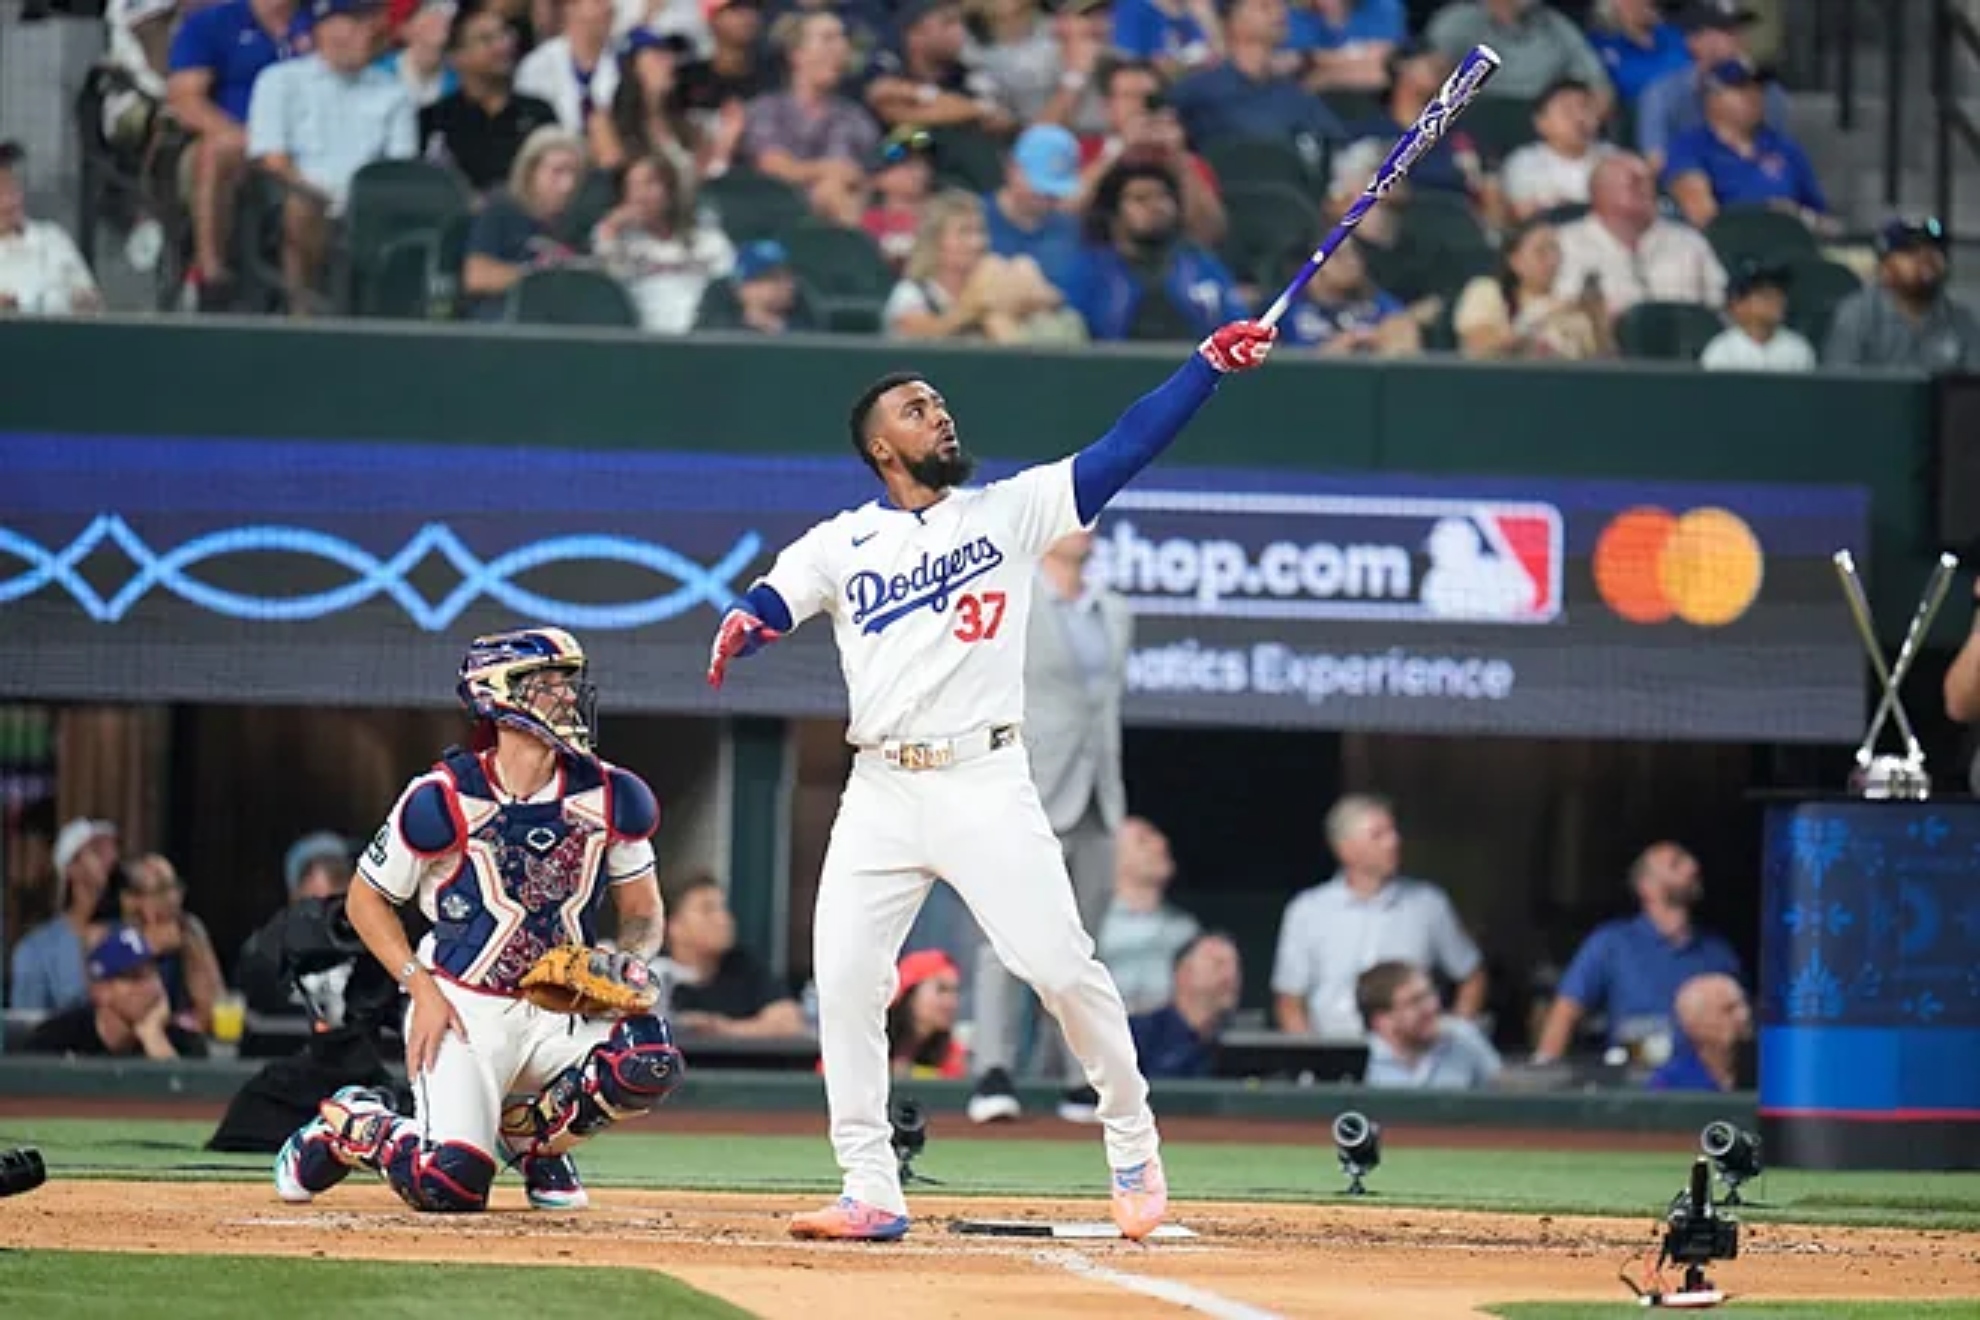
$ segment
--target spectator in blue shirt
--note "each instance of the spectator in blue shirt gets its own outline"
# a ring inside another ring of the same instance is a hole
[[[1668,73],[1689,68],[1691,62],[1683,33],[1676,24],[1662,20],[1657,0],[1610,0],[1610,24],[1589,34],[1589,40],[1607,70],[1621,103],[1633,106],[1647,86]]]
[[[84,962],[87,948],[101,935],[96,918],[119,857],[116,827],[106,821],[78,819],[69,821],[58,834],[53,849],[56,884],[56,915],[24,936],[12,952],[8,1008],[55,1014],[84,1002],[89,994]]]
[[[190,274],[203,306],[224,306],[232,276],[227,263],[235,190],[247,162],[246,122],[253,86],[264,68],[308,50],[310,20],[296,0],[226,0],[188,15],[173,40],[168,61],[167,104],[176,120],[197,139],[186,156],[192,177],[180,181],[190,206],[194,232],[194,265]]]
[[[1714,973],[1689,978],[1679,989],[1674,1001],[1679,1033],[1669,1058],[1647,1080],[1651,1090],[1730,1091],[1738,1085],[1737,1058],[1740,1046],[1751,1037],[1751,1013],[1742,986],[1730,975]]]
[[[1550,1062],[1566,1055],[1577,1025],[1590,1011],[1608,1014],[1608,1044],[1623,1044],[1669,1030],[1678,988],[1691,978],[1715,972],[1737,978],[1741,969],[1738,957],[1723,939],[1695,928],[1691,914],[1703,896],[1698,861],[1676,842],[1658,842],[1644,851],[1631,867],[1630,880],[1642,910],[1636,917],[1615,920],[1598,927],[1577,951],[1561,981],[1535,1053],[1536,1062]]]
[[[1285,0],[1233,0],[1226,21],[1226,61],[1183,78],[1172,90],[1171,98],[1193,146],[1199,149],[1219,139],[1272,139],[1282,141],[1304,135],[1319,140],[1339,140],[1344,136],[1340,123],[1327,106],[1295,80],[1276,71],[1289,28]]]
[[[1153,63],[1169,77],[1214,62],[1225,43],[1214,0],[1115,0],[1113,7],[1113,46],[1122,55]]]
[[[1661,170],[1673,139],[1704,123],[1703,73],[1727,60],[1750,58],[1743,31],[1756,17],[1736,0],[1690,0],[1678,14],[1677,24],[1682,32],[1691,63],[1659,77],[1643,89],[1636,106],[1636,129],[1639,152],[1651,161],[1653,169]],[[1789,109],[1785,95],[1776,84],[1766,88],[1765,121],[1778,128],[1787,126]]]
[[[1701,230],[1727,206],[1766,204],[1797,212],[1813,225],[1826,215],[1829,206],[1810,160],[1795,141],[1764,123],[1763,88],[1772,83],[1772,75],[1739,60],[1727,60],[1709,71],[1705,81],[1705,124],[1678,136],[1670,144],[1663,175],[1664,186],[1690,224]]]
[[[1067,302],[1081,314],[1090,337],[1097,341],[1173,342],[1198,340],[1225,321],[1243,318],[1249,311],[1236,295],[1233,278],[1218,259],[1181,237],[1179,184],[1168,170],[1152,164],[1126,163],[1113,167],[1097,186],[1087,217],[1087,245],[1072,277]]]
[[[1063,292],[1067,287],[1079,258],[1081,242],[1079,222],[1066,206],[1080,190],[1079,142],[1069,130],[1057,125],[1037,124],[1021,133],[1006,164],[1004,185],[983,199],[990,252],[1000,257],[1031,257],[1046,278]]]
[[[1212,1076],[1218,1040],[1238,1004],[1242,985],[1241,959],[1234,940],[1220,932],[1202,932],[1190,940],[1175,956],[1173,997],[1167,1005],[1129,1020],[1143,1076],[1150,1079]]]
[[[1303,298],[1292,307],[1281,330],[1283,343],[1317,349],[1321,356],[1394,356],[1421,352],[1420,326],[1402,301],[1374,284],[1369,277],[1358,241],[1349,237],[1307,284]]]
[[[1310,91],[1379,92],[1386,84],[1388,55],[1408,37],[1408,19],[1401,0],[1308,0],[1290,10],[1287,48],[1305,57],[1304,83]]]
[[[1356,978],[1356,1005],[1366,1027],[1369,1056],[1362,1083],[1371,1088],[1452,1090],[1468,1090],[1488,1086],[1502,1073],[1502,1058],[1480,1029],[1464,1018],[1445,1015],[1439,993],[1424,970],[1406,962],[1391,960],[1375,964]]]

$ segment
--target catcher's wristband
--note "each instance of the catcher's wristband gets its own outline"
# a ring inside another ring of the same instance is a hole
[[[421,965],[416,958],[409,958],[399,971],[397,975],[398,983],[403,987],[409,986],[411,980],[421,969]]]

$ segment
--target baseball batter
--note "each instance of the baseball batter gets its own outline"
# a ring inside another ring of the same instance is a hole
[[[471,750],[454,749],[406,788],[361,860],[346,908],[353,928],[409,995],[405,1058],[417,1105],[414,1119],[394,1114],[383,1093],[355,1086],[341,1090],[283,1146],[275,1165],[275,1185],[284,1201],[307,1202],[359,1168],[378,1173],[415,1210],[483,1210],[500,1161],[519,1166],[530,1205],[540,1209],[581,1209],[588,1200],[568,1151],[613,1122],[651,1110],[679,1084],[683,1066],[666,1021],[644,1012],[607,1020],[550,1011],[524,997],[532,967],[560,945],[595,947],[598,917],[609,899],[618,917],[615,976],[639,984],[662,939],[662,912],[652,843],[659,807],[645,782],[594,753],[595,695],[579,643],[562,630],[535,627],[475,639],[461,667],[458,694],[476,722]],[[414,954],[394,908],[415,899],[433,927]]]
[[[850,695],[849,741],[858,749],[823,864],[814,923],[814,968],[832,1139],[845,1182],[835,1205],[793,1218],[791,1232],[809,1238],[897,1239],[909,1225],[887,1114],[889,1076],[884,1017],[894,989],[896,956],[935,877],[945,879],[968,904],[998,957],[1038,993],[1097,1092],[1112,1180],[1113,1216],[1125,1236],[1140,1240],[1159,1226],[1168,1202],[1157,1136],[1121,998],[1080,922],[1062,853],[1034,788],[1019,739],[1029,599],[1038,558],[1053,541],[1093,522],[1107,502],[1170,443],[1228,373],[1262,365],[1277,331],[1252,322],[1234,322],[1211,334],[1176,374],[1131,407],[1104,436],[1074,456],[977,489],[963,486],[973,469],[942,396],[917,373],[886,375],[860,395],[849,416],[853,446],[886,488],[884,497],[821,523],[781,552],[771,569],[726,613],[713,645],[708,681],[719,687],[729,660],[750,654],[818,613],[829,614]]]

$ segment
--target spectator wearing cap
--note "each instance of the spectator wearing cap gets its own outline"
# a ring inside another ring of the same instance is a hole
[[[1103,118],[1095,81],[1110,48],[1111,18],[1105,0],[1062,0],[1048,17],[1041,11],[1040,0],[988,0],[977,16],[977,27],[965,44],[965,59],[991,79],[1018,122],[1058,124],[1079,133],[1097,128]]]
[[[914,339],[980,338],[997,343],[1032,342],[1035,334],[1050,333],[1051,324],[1040,321],[1063,307],[1064,297],[1029,256],[1002,257],[991,252],[986,232],[984,202],[969,193],[955,190],[938,194],[928,206],[903,275],[890,294],[882,314],[884,330],[892,336]]]
[[[988,232],[989,251],[1003,258],[1029,257],[1048,280],[1063,290],[1079,257],[1080,228],[1071,204],[1081,191],[1078,142],[1068,130],[1058,125],[1034,125],[1020,134],[1007,161],[1003,185],[986,198],[983,210]]]
[[[1181,187],[1184,231],[1193,242],[1213,250],[1224,238],[1229,224],[1215,171],[1200,155],[1189,151],[1181,120],[1162,88],[1162,77],[1153,65],[1139,60],[1110,61],[1102,71],[1101,92],[1105,115],[1105,132],[1080,139],[1080,194],[1072,209],[1082,213],[1095,188],[1108,169],[1118,162],[1149,163],[1171,170]]]
[[[1143,1075],[1151,1080],[1167,1078],[1206,1078],[1213,1075],[1218,1042],[1239,1002],[1242,988],[1242,967],[1237,945],[1227,934],[1212,931],[1194,934],[1174,956],[1170,1001],[1158,1009],[1131,1017],[1130,1026]]]
[[[1515,221],[1524,221],[1541,212],[1568,205],[1585,205],[1589,199],[1589,180],[1595,166],[1611,148],[1599,140],[1599,114],[1592,89],[1570,78],[1549,86],[1535,103],[1533,119],[1538,139],[1516,149],[1506,158],[1501,171],[1501,184],[1506,205]]]
[[[1603,62],[1574,23],[1543,0],[1456,0],[1435,13],[1425,31],[1427,41],[1455,61],[1480,44],[1490,46],[1502,59],[1501,68],[1485,86],[1481,95],[1532,100],[1556,80],[1573,79],[1589,85],[1597,101],[1599,116],[1605,119],[1614,94]]]
[[[1344,138],[1341,124],[1325,104],[1293,78],[1276,71],[1287,38],[1288,20],[1285,0],[1232,0],[1225,22],[1225,61],[1185,76],[1172,88],[1171,97],[1193,146],[1199,148],[1221,139],[1294,139],[1302,135],[1325,142]]]
[[[459,77],[447,60],[449,38],[458,9],[456,0],[422,0],[418,8],[398,30],[396,48],[378,58],[379,67],[399,78],[417,110],[424,110],[458,89]]]
[[[1689,63],[1656,79],[1643,89],[1637,105],[1636,128],[1638,150],[1657,168],[1662,169],[1673,141],[1705,123],[1705,72],[1729,60],[1750,59],[1744,32],[1757,18],[1738,0],[1686,0],[1676,17],[1689,57]],[[1779,129],[1789,124],[1789,104],[1778,84],[1770,83],[1764,87],[1764,122]]]
[[[86,1056],[143,1056],[157,1060],[206,1056],[203,1037],[172,1024],[170,1003],[156,965],[154,953],[138,931],[118,925],[88,952],[86,1002],[39,1023],[25,1044],[26,1052]]]
[[[1823,352],[1824,363],[1832,366],[1887,367],[1935,372],[1980,370],[1980,324],[1972,310],[1947,291],[1947,236],[1937,219],[1894,219],[1880,228],[1875,241],[1878,263],[1876,282],[1845,299],[1838,307]]]
[[[283,875],[288,903],[339,896],[347,892],[355,867],[355,850],[348,839],[332,832],[319,831],[299,838],[284,854]]]
[[[775,78],[762,57],[763,14],[758,0],[705,0],[704,6],[712,47],[707,56],[682,67],[677,98],[705,137],[733,145],[743,132],[746,103],[769,90]]]
[[[699,180],[699,132],[676,100],[680,62],[690,50],[686,38],[675,34],[661,35],[642,28],[631,32],[620,46],[617,56],[621,77],[610,102],[592,110],[586,131],[591,165],[611,172],[642,156],[661,155],[668,158],[690,194]]]
[[[967,33],[957,0],[908,0],[899,11],[897,46],[877,52],[869,72],[865,92],[866,103],[883,125],[890,128],[910,124],[928,128],[971,127],[1000,138],[1007,135],[1018,126],[1002,100],[999,87],[988,74],[973,67],[966,58]]]
[[[760,173],[783,180],[807,195],[815,214],[848,228],[860,224],[868,194],[865,166],[880,138],[872,117],[858,104],[836,93],[849,68],[850,47],[843,22],[830,12],[813,12],[796,16],[783,31],[789,71],[785,89],[757,97],[748,104],[739,155]]]
[[[898,986],[890,1004],[886,1022],[891,1073],[897,1078],[932,1078],[959,1079],[968,1076],[967,1051],[955,1035],[960,1005],[961,973],[948,954],[938,949],[924,949],[905,956],[897,967]]]
[[[699,306],[710,282],[727,276],[735,265],[735,251],[720,228],[699,223],[691,198],[671,159],[656,154],[633,159],[616,172],[617,206],[597,225],[592,236],[592,250],[633,295],[646,331],[677,336],[693,330]]]
[[[46,315],[97,311],[102,300],[91,272],[69,235],[55,222],[28,219],[20,174],[24,154],[18,143],[0,143],[0,314],[13,312]]]
[[[122,885],[118,896],[122,923],[142,935],[153,954],[173,1012],[173,1021],[191,1031],[203,1034],[211,1028],[213,1007],[225,989],[218,957],[203,922],[185,908],[185,885],[169,858],[153,853],[138,857],[120,870]]]
[[[1113,48],[1122,55],[1152,63],[1171,77],[1213,65],[1225,52],[1225,35],[1215,0],[1114,0],[1112,20]]]
[[[817,329],[811,308],[801,296],[798,283],[790,268],[788,251],[776,240],[758,240],[744,245],[738,252],[728,281],[711,287],[698,316],[696,329],[730,330],[774,336],[811,331]]]
[[[469,7],[456,12],[449,33],[450,60],[460,82],[459,88],[418,114],[421,151],[428,159],[450,162],[478,193],[486,193],[504,183],[524,142],[538,129],[557,125],[557,114],[547,101],[514,91],[515,37],[512,27],[494,9]]]
[[[1387,86],[1389,55],[1408,38],[1408,18],[1401,0],[1311,0],[1290,10],[1288,47],[1305,58],[1304,83],[1312,91],[1380,92]]]
[[[926,133],[914,128],[896,129],[880,142],[869,162],[869,181],[872,192],[860,226],[872,238],[897,274],[904,269],[933,189],[933,169],[929,154],[933,143]]]
[[[1634,107],[1647,86],[1669,73],[1689,67],[1690,59],[1682,30],[1674,23],[1664,20],[1658,0],[1609,0],[1607,19],[1589,33],[1590,44],[1604,64],[1620,102]]]
[[[188,14],[174,37],[168,61],[167,106],[178,123],[197,139],[185,157],[188,176],[180,180],[193,220],[194,262],[189,276],[204,307],[224,305],[232,278],[228,263],[236,188],[249,158],[247,124],[253,90],[263,70],[308,50],[311,21],[309,6],[294,0],[226,0]]]
[[[542,42],[521,61],[514,78],[516,91],[541,99],[554,109],[561,127],[582,139],[594,111],[611,105],[622,75],[612,46],[613,0],[561,0],[563,27],[560,34]]]
[[[1465,1018],[1444,1015],[1440,995],[1424,970],[1405,961],[1384,961],[1362,971],[1355,984],[1355,1003],[1367,1033],[1369,1055],[1363,1084],[1372,1088],[1434,1090],[1471,1090],[1490,1084],[1503,1071],[1502,1059],[1483,1033]]]
[[[1410,356],[1421,352],[1421,327],[1411,310],[1399,299],[1372,281],[1358,241],[1350,236],[1318,271],[1287,315],[1282,336],[1288,345],[1317,349],[1319,356]]]
[[[1705,124],[1677,136],[1670,144],[1663,175],[1665,187],[1688,222],[1702,229],[1727,206],[1766,205],[1796,213],[1816,228],[1827,228],[1828,203],[1808,156],[1792,138],[1764,123],[1763,88],[1773,81],[1771,73],[1738,59],[1722,62],[1705,73]]]
[[[1818,361],[1813,346],[1802,336],[1785,325],[1788,304],[1787,291],[1791,275],[1787,265],[1748,257],[1739,262],[1729,277],[1726,313],[1731,324],[1707,345],[1699,360],[1705,369],[1780,372],[1806,372],[1815,370]]]
[[[1328,209],[1336,216],[1342,214],[1364,190],[1368,181],[1407,126],[1412,125],[1455,67],[1451,58],[1427,43],[1406,40],[1390,54],[1388,87],[1381,112],[1357,121],[1346,133],[1353,145],[1334,154],[1331,166]],[[1490,213],[1500,205],[1498,184],[1485,172],[1476,147],[1460,121],[1417,160],[1396,195],[1399,200],[1418,190],[1470,199],[1480,211]],[[1401,207],[1376,207],[1360,232],[1380,242],[1402,212]]]
[[[360,168],[374,161],[413,158],[417,148],[417,115],[410,96],[399,78],[370,64],[383,7],[373,0],[314,0],[313,54],[269,69],[256,84],[249,111],[249,153],[256,166],[284,184],[282,265],[292,314],[305,313],[330,240],[330,220],[343,214],[352,181]]]
[[[43,1012],[58,1012],[75,1006],[87,997],[86,952],[101,935],[94,923],[119,858],[116,826],[107,821],[77,818],[68,822],[58,833],[53,850],[56,916],[27,933],[13,950],[8,1001],[9,1008]]]
[[[502,320],[507,292],[530,270],[564,264],[577,254],[559,234],[561,223],[578,190],[585,164],[581,140],[557,126],[539,129],[522,147],[513,165],[507,190],[493,194],[471,223],[461,284],[471,319]]]
[[[1704,237],[1690,227],[1661,219],[1650,167],[1640,156],[1618,150],[1605,156],[1590,176],[1590,213],[1559,228],[1562,258],[1555,291],[1561,298],[1578,299],[1592,282],[1612,318],[1643,301],[1694,303],[1716,310],[1724,305],[1726,271]]]
[[[1096,188],[1086,218],[1086,243],[1068,291],[1069,303],[1080,312],[1091,338],[1098,341],[1195,342],[1222,323],[1248,315],[1229,272],[1215,256],[1187,240],[1181,229],[1180,186],[1171,172],[1157,165],[1123,163],[1111,167]]]

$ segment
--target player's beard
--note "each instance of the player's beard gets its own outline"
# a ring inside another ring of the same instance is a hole
[[[920,485],[931,490],[944,490],[964,484],[974,472],[975,459],[958,445],[953,454],[945,454],[939,446],[917,459],[903,461],[904,470]]]

